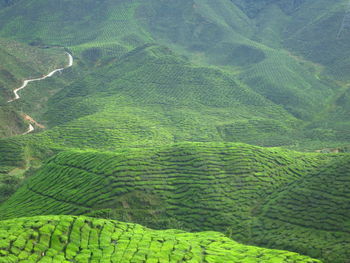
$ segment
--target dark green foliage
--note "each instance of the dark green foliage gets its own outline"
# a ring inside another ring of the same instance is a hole
[[[2,166],[23,167],[25,164],[25,155],[24,148],[23,144],[15,139],[3,139],[1,140],[0,141],[0,150],[2,154],[0,156],[0,167]]]
[[[85,217],[59,216],[48,216],[42,217],[24,218],[0,222],[0,262],[34,261],[45,262],[153,262],[190,262],[194,263],[207,262],[217,263],[236,262],[257,262],[266,263],[270,262],[303,263],[319,263],[320,261],[291,252],[267,249],[242,245],[216,232],[188,233],[176,230],[157,231],[145,228],[139,225],[123,223],[115,221],[89,218]]]
[[[216,54],[211,61],[213,63],[236,66],[246,66],[258,63],[264,60],[266,57],[263,51],[257,48],[251,46],[243,45],[235,45],[224,43],[223,42],[222,46],[217,47],[221,50],[221,54]]]
[[[28,124],[26,124],[21,115],[12,108],[10,107],[4,106],[0,106],[0,138],[13,136],[18,134],[23,133],[28,129]]]
[[[2,167],[0,173],[0,203],[1,203],[7,199],[13,194],[14,194],[18,187],[21,180],[18,177],[10,175],[4,174],[2,173],[4,172],[8,172],[8,170],[4,169],[6,167]]]

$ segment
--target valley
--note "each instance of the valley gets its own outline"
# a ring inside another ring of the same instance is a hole
[[[0,0],[0,262],[130,262],[141,263],[190,262],[194,263],[235,262],[270,262],[347,263],[350,258],[350,133],[349,50],[350,30],[346,23],[348,0],[302,0],[176,0],[132,0]]]

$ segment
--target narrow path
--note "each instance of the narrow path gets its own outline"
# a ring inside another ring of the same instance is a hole
[[[29,127],[27,131],[22,134],[23,135],[30,133],[35,130],[34,129],[34,128],[32,124],[29,124]]]
[[[68,65],[65,67],[56,69],[52,71],[43,77],[37,78],[32,79],[24,80],[22,86],[18,88],[13,91],[15,96],[14,98],[8,101],[8,103],[10,103],[19,99],[20,99],[18,92],[23,89],[26,88],[29,83],[37,81],[40,81],[53,76],[54,74],[58,72],[62,72],[65,69],[72,67],[73,63],[74,62],[73,57],[70,53],[66,52],[67,55],[69,60]],[[34,127],[32,124],[32,123],[36,125],[37,125],[37,122],[31,118],[28,120],[31,122],[28,129],[23,135],[31,132],[34,131]],[[38,125],[39,127],[41,126],[39,125]],[[29,115],[24,115],[27,116]]]
[[[14,101],[20,99],[20,97],[17,92],[25,88],[28,84],[28,83],[38,81],[43,80],[50,77],[54,75],[55,73],[60,72],[67,68],[71,67],[73,64],[73,58],[71,54],[67,52],[66,53],[69,58],[69,62],[67,66],[63,68],[56,69],[44,76],[40,78],[31,79],[25,80],[24,81],[21,87],[18,88],[13,91],[15,96],[15,98],[8,101],[9,103]]]

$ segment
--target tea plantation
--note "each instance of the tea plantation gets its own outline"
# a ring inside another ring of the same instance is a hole
[[[71,71],[61,76],[62,82],[51,81],[33,84],[35,88],[24,90],[24,101],[19,107],[39,121],[52,127],[64,123],[68,124],[49,135],[56,144],[66,144],[60,138],[66,138],[69,145],[75,147],[112,145],[103,149],[110,151],[114,144],[141,145],[160,141],[165,143],[187,141],[236,141],[265,146],[284,146],[296,149],[319,149],[323,147],[337,147],[348,143],[350,125],[347,119],[347,81],[330,72],[334,55],[347,52],[344,39],[333,41],[334,48],[324,49],[333,54],[323,65],[316,59],[308,60],[290,52],[300,47],[304,53],[310,53],[309,46],[295,44],[298,40],[298,33],[313,29],[313,25],[317,25],[314,39],[319,39],[321,34],[319,27],[326,23],[325,16],[318,20],[317,14],[328,12],[332,22],[329,31],[336,32],[336,24],[344,14],[344,1],[338,0],[331,3],[332,8],[326,8],[326,0],[314,3],[295,1],[291,4],[276,0],[270,1],[235,1],[221,0],[214,2],[205,0],[157,1],[76,1],[46,1],[21,0],[5,2],[0,12],[0,36],[26,42],[41,47],[64,46],[72,52],[77,62]],[[141,128],[141,133],[150,135],[150,139],[128,133]],[[152,136],[155,119],[159,120],[159,134]],[[52,94],[65,87],[65,91],[53,98]],[[304,18],[309,23],[297,31]],[[95,135],[86,130],[91,125],[91,130],[99,129]],[[307,9],[312,9],[309,17],[305,18]],[[282,28],[294,32],[289,36]],[[348,65],[345,60],[342,64],[345,71]],[[289,42],[295,43],[289,51]],[[118,126],[125,134],[115,130]],[[78,138],[85,133],[87,138]],[[71,125],[66,122],[75,120]]]
[[[217,232],[188,233],[178,230],[157,231],[145,228],[139,225],[109,220],[97,219],[85,217],[61,216],[42,216],[40,217],[24,218],[0,222],[0,262],[138,262],[165,262],[233,262],[262,262],[315,263],[322,262],[296,253],[284,251],[267,249],[243,245],[232,240]]]
[[[223,232],[237,240],[254,244],[300,252],[330,262],[343,262],[348,256],[350,235],[348,231],[349,205],[349,190],[350,155],[340,155],[303,154],[276,148],[267,149],[241,144],[188,143],[147,149],[125,150],[113,153],[83,152],[62,152],[55,156],[34,175],[8,200],[0,206],[0,214],[3,219],[37,215],[64,214],[87,215],[140,223],[155,228],[177,228],[193,231],[201,231],[214,230]]]
[[[0,0],[0,262],[132,262],[139,263],[187,262],[196,263],[303,262],[348,263],[350,258],[350,156],[347,152],[350,148],[350,48],[350,6],[348,0],[175,0]],[[21,91],[19,100],[8,103],[23,80],[43,76],[54,69],[68,65],[66,51],[73,55],[73,65],[49,78],[31,83]],[[35,129],[27,134],[29,122]]]

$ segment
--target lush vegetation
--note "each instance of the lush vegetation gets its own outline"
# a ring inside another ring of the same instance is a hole
[[[310,3],[299,1],[293,5],[284,4],[280,1],[216,1],[146,1],[84,1],[83,7],[79,1],[42,1],[23,0],[14,2],[0,12],[0,35],[25,41],[34,45],[44,47],[62,45],[69,47],[78,61],[72,71],[51,80],[33,84],[34,88],[23,91],[24,99],[18,107],[42,123],[51,126],[66,123],[47,135],[54,144],[93,148],[99,147],[111,149],[121,145],[143,145],[156,142],[207,141],[238,141],[265,146],[285,146],[301,150],[345,145],[349,142],[347,115],[348,117],[347,83],[328,71],[328,64],[315,64],[316,60],[308,61],[286,50],[288,40],[281,28],[288,28],[288,32],[309,7]],[[337,20],[342,15],[343,3],[337,1],[332,4]],[[311,21],[319,11],[326,12],[322,0],[319,8],[310,7],[314,12]],[[66,85],[65,89],[55,97],[51,95]],[[252,23],[258,23],[260,28],[253,28]],[[86,129],[99,131],[92,134]],[[142,138],[136,134],[141,131]]]
[[[7,137],[22,133],[27,130],[27,125],[24,121],[20,111],[22,109],[15,105],[8,104],[7,101],[14,97],[13,90],[21,86],[23,79],[33,77],[39,77],[53,69],[64,65],[64,61],[62,57],[63,52],[57,49],[41,49],[33,47],[16,42],[3,39],[0,39],[0,58],[1,62],[0,69],[0,137]]]
[[[335,22],[329,23],[333,28],[344,13],[344,4],[341,0],[332,3],[332,13],[325,7],[326,1],[311,4],[306,1],[294,1],[292,5],[278,1],[204,1],[109,1],[84,1],[83,7],[79,1],[43,1],[22,0],[6,2],[6,7],[0,11],[0,36],[17,39],[42,47],[62,45],[69,47],[78,61],[73,71],[43,83],[35,83],[33,89],[23,90],[24,100],[18,107],[44,124],[51,126],[66,124],[47,135],[54,144],[93,148],[99,147],[111,149],[121,145],[143,145],[156,142],[207,141],[237,141],[266,146],[285,146],[301,150],[346,145],[349,140],[347,86],[346,80],[331,73],[331,65],[315,60],[308,61],[286,49],[292,37],[285,32],[294,32],[301,18],[309,9],[313,10],[309,24],[324,24],[316,18],[318,13],[330,12]],[[66,89],[52,98],[52,94],[66,85]],[[336,40],[334,50],[340,51],[340,43]],[[90,134],[86,129],[98,129],[96,133]],[[168,47],[149,46],[149,42]],[[137,135],[140,126],[142,138]],[[323,52],[324,48],[313,48]],[[309,46],[302,51],[309,52]],[[311,25],[304,30],[312,30]],[[260,25],[256,29],[254,23]]]
[[[0,248],[1,262],[18,262],[22,261],[33,262],[147,262],[209,262],[213,263],[226,262],[259,262],[318,263],[319,261],[291,252],[266,249],[242,245],[216,232],[188,233],[177,230],[156,231],[137,225],[108,220],[90,218],[86,217],[58,216],[47,216],[43,217],[24,218],[0,222]]]
[[[190,231],[201,231],[214,230],[223,232],[237,240],[254,244],[300,252],[330,262],[342,262],[349,257],[349,237],[348,228],[349,208],[349,155],[302,154],[275,148],[267,149],[240,144],[218,144],[189,143],[178,145],[147,149],[125,150],[113,153],[83,152],[62,152],[53,158],[33,176],[7,201],[0,208],[2,219],[39,215],[62,214],[86,215],[135,222],[155,228],[178,228]]]
[[[346,263],[350,257],[350,195],[350,155],[340,152],[349,151],[350,140],[349,23],[348,0],[318,1],[296,0],[162,0],[0,0],[0,221],[0,262],[67,262],[125,261],[136,262],[319,262],[296,254],[240,245],[228,238],[247,244],[296,252],[331,263]],[[68,63],[64,50],[74,55],[74,66],[43,81],[34,82],[21,92],[21,99],[7,104],[24,79],[41,76]],[[34,120],[39,123],[31,134],[20,136]],[[186,231],[219,231],[229,238],[216,233],[190,234],[170,228]],[[302,153],[272,147],[276,146],[307,152],[338,152],[333,154]],[[137,225],[122,223],[113,220],[137,223],[163,231],[153,231]]]

